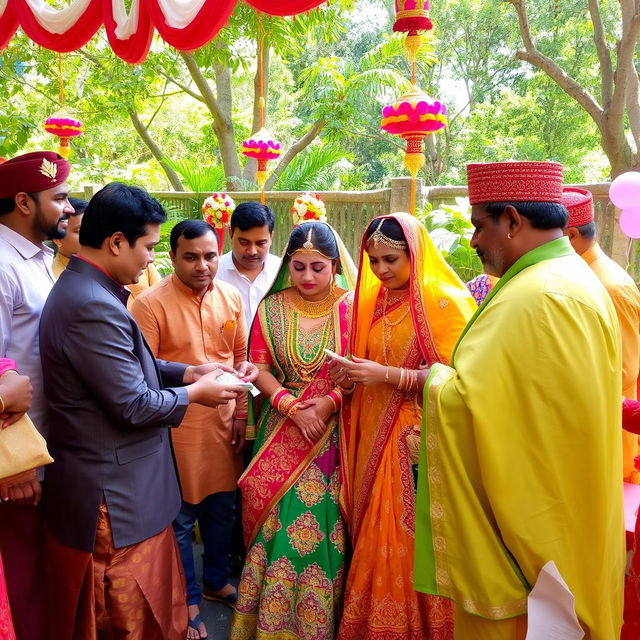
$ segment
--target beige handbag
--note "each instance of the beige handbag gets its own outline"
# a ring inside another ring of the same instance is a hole
[[[37,430],[29,417],[26,414],[15,423],[4,429],[0,428],[0,480],[10,477],[53,462],[53,458],[49,455],[45,440]]]

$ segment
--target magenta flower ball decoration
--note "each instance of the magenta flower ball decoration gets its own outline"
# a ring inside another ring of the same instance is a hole
[[[84,134],[84,126],[81,121],[72,117],[65,109],[61,109],[45,120],[44,129],[59,138],[59,146],[58,153],[63,157],[68,159],[71,151],[70,142],[70,138]]]
[[[399,136],[407,142],[404,158],[404,164],[410,173],[414,183],[418,173],[425,163],[425,159],[422,145],[425,137],[445,127],[448,123],[446,106],[441,101],[430,98],[414,85],[412,90],[393,104],[385,106],[382,110],[381,128],[390,134]],[[415,186],[412,182],[412,190],[411,213],[414,213],[415,203]]]
[[[243,155],[257,160],[258,166],[256,177],[261,193],[261,200],[264,204],[264,188],[268,175],[267,164],[269,160],[277,159],[282,153],[282,144],[274,138],[266,128],[262,128],[243,141],[241,150]]]

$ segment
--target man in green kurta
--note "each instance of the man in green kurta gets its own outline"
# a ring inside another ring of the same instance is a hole
[[[562,167],[555,163],[495,163],[467,167],[474,234],[471,244],[480,256],[486,272],[501,278],[460,337],[450,366],[433,365],[424,390],[425,412],[416,517],[416,589],[456,600],[456,640],[514,640],[526,637],[527,595],[545,563],[553,560],[575,598],[575,611],[588,639],[613,640],[620,636],[624,558],[620,431],[621,367],[620,333],[612,304],[598,279],[561,234],[568,215],[561,203]]]

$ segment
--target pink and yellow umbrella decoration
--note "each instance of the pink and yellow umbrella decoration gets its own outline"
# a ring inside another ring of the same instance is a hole
[[[412,66],[412,79],[415,84],[415,65],[422,40],[420,32],[431,30],[433,26],[429,16],[429,0],[396,0],[395,5],[396,19],[393,26],[393,32],[399,32],[406,33],[405,46],[407,57]]]
[[[61,109],[45,120],[44,128],[47,132],[59,137],[59,147],[58,151],[61,156],[68,158],[71,150],[70,145],[70,138],[80,135],[84,133],[84,127],[82,122],[74,118],[64,109]]]
[[[242,142],[242,153],[246,156],[257,160],[258,166],[256,177],[261,193],[261,201],[264,205],[265,201],[264,187],[268,176],[267,165],[268,161],[279,157],[282,151],[280,142],[273,137],[263,125],[261,128],[250,137]],[[264,108],[261,109],[261,122],[264,123]]]
[[[73,137],[84,134],[84,127],[81,121],[71,116],[65,109],[65,96],[62,72],[62,56],[58,53],[58,75],[59,89],[60,109],[45,120],[44,127],[45,130],[59,138],[59,147],[58,151],[60,155],[67,159],[71,153],[70,140]]]
[[[404,158],[404,164],[412,176],[411,189],[410,212],[415,214],[415,182],[418,173],[425,163],[425,159],[422,147],[423,139],[427,136],[447,125],[446,106],[438,100],[433,100],[427,96],[414,85],[411,91],[403,96],[396,103],[383,107],[381,128],[388,133],[402,137],[406,142],[406,150]]]

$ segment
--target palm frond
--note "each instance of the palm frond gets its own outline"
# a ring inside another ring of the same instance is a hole
[[[347,156],[346,152],[338,147],[330,145],[317,145],[309,148],[296,156],[279,177],[274,188],[278,190],[304,191],[309,190],[321,191],[330,189],[338,176],[340,168],[337,164]]]
[[[410,81],[397,71],[393,69],[383,68],[375,68],[361,72],[350,77],[345,84],[345,98],[352,99],[355,97],[382,102],[388,98],[389,89],[393,89],[395,94],[396,90],[404,91],[410,88]]]
[[[223,167],[220,165],[203,165],[196,160],[189,158],[183,158],[179,160],[173,160],[165,157],[164,161],[168,166],[178,173],[189,190],[198,193],[205,193],[225,190],[226,180]]]

